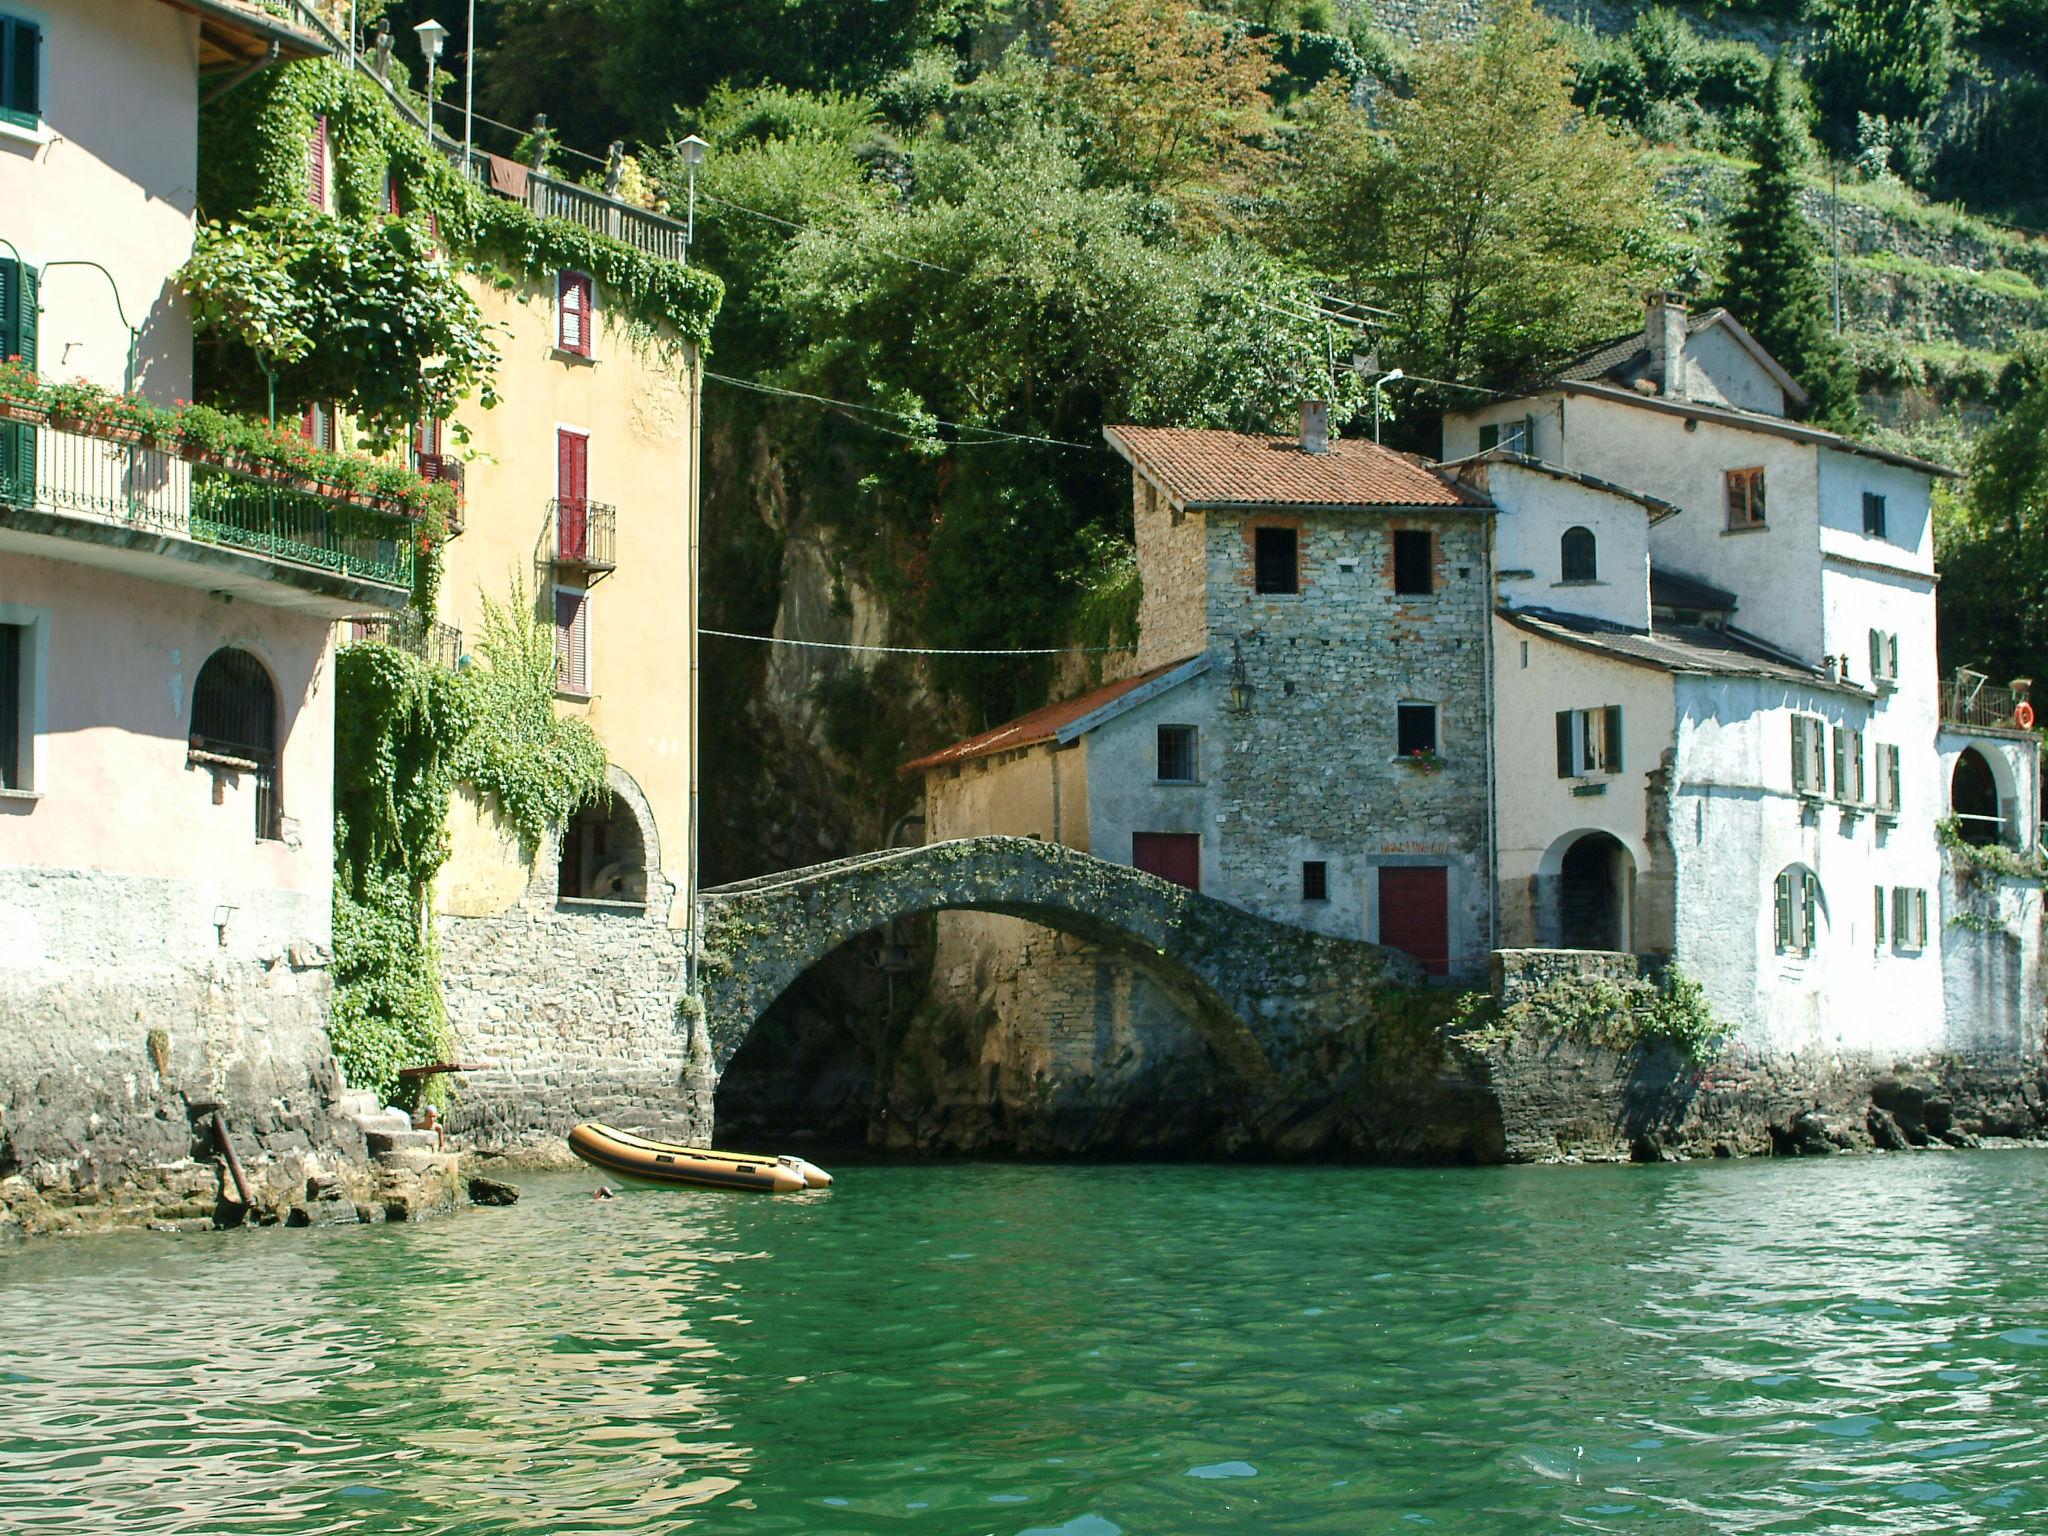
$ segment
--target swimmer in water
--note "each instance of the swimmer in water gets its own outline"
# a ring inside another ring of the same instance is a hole
[[[614,1198],[613,1191],[606,1185],[600,1185],[594,1192],[593,1198],[597,1200],[610,1200]]]

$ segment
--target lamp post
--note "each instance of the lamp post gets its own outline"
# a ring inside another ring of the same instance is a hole
[[[689,252],[694,240],[695,181],[697,168],[703,161],[709,148],[708,141],[693,133],[680,142],[688,168],[688,207],[683,262],[687,264]]]
[[[1376,379],[1372,387],[1374,410],[1374,427],[1376,445],[1381,441],[1381,412],[1382,408],[1381,391],[1384,385],[1397,381],[1405,377],[1403,370],[1396,368]]]
[[[476,23],[475,0],[469,0],[467,11],[465,54],[464,147],[464,171],[467,176],[472,161],[473,149],[474,61]]]
[[[431,143],[433,130],[433,115],[437,92],[436,87],[437,66],[448,35],[447,29],[435,20],[430,18],[414,27],[427,67],[426,97],[427,125]]]

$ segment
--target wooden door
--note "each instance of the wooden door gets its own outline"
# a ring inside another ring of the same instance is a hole
[[[1135,868],[1194,890],[1200,890],[1200,834],[1135,832],[1132,836],[1132,863]]]
[[[1378,885],[1380,943],[1406,952],[1423,962],[1430,975],[1446,975],[1449,961],[1447,871],[1443,866],[1382,867]]]
[[[558,552],[565,560],[580,561],[586,557],[588,542],[587,481],[588,435],[561,429],[558,433]]]

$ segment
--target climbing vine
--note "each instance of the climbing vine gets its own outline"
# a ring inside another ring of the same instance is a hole
[[[1622,1051],[1653,1043],[1669,1044],[1696,1067],[1708,1063],[1733,1031],[1713,1013],[1701,984],[1671,965],[1657,979],[1569,976],[1556,978],[1528,992],[1503,1009],[1491,993],[1473,992],[1460,999],[1453,1021],[1471,1043],[1483,1047],[1505,1043],[1524,1034],[1542,1038],[1567,1037]]]
[[[507,609],[487,601],[477,666],[452,673],[397,647],[374,641],[347,646],[337,656],[336,755],[335,997],[330,1032],[336,1053],[351,1084],[375,1090],[386,1102],[411,1103],[421,1086],[398,1075],[404,1067],[442,1061],[450,1050],[430,910],[431,887],[449,852],[446,828],[453,787],[464,779],[496,799],[525,839],[528,855],[580,804],[604,790],[606,761],[602,747],[585,722],[555,715],[552,636],[530,617],[522,592]],[[424,1092],[435,1097],[444,1079],[433,1078]]]

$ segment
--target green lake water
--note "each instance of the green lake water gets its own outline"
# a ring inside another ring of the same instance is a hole
[[[832,1193],[780,1199],[646,1192],[599,1204],[588,1175],[535,1176],[519,1206],[413,1227],[46,1242],[0,1249],[0,1532],[16,1533],[818,1533],[1577,1532],[2048,1532],[2048,1154],[1992,1153],[1663,1167],[1464,1170],[1170,1167],[847,1167]]]

